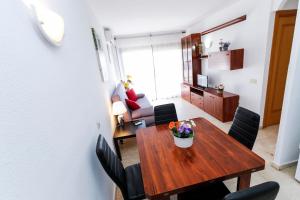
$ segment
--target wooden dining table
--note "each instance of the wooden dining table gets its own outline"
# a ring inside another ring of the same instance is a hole
[[[175,146],[173,136],[168,128],[168,124],[154,126],[137,130],[137,144],[139,153],[141,170],[146,197],[149,199],[167,199],[172,195],[188,191],[202,185],[217,181],[221,181],[233,178],[238,177],[237,190],[250,187],[251,173],[264,169],[265,165],[265,161],[255,153],[244,146],[227,134],[204,118],[193,119],[196,124],[194,131],[194,140],[192,146],[185,149]]]

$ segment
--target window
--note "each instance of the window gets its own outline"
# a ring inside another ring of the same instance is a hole
[[[121,49],[121,57],[125,73],[126,74],[132,75],[134,88],[139,92],[145,93],[152,100],[168,98],[178,96],[180,95],[180,84],[182,81],[182,56],[180,42],[181,34],[175,34],[177,35],[157,36],[138,38],[122,39],[122,42],[118,41]]]

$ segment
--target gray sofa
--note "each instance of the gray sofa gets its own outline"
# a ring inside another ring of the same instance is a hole
[[[137,110],[130,110],[127,105],[124,99],[128,99],[127,94],[126,96],[126,91],[122,83],[119,83],[113,93],[112,98],[112,102],[121,101],[122,101],[127,109],[127,111],[124,115],[124,121],[126,122],[138,120],[145,120],[147,126],[154,124],[154,114],[153,107],[150,102],[144,94],[137,94],[138,98],[137,102],[140,106],[141,108]]]

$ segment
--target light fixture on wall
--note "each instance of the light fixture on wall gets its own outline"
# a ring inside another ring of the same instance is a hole
[[[213,45],[213,41],[212,41],[208,39],[208,41],[207,39],[204,43],[206,49],[208,49],[212,47]]]
[[[39,5],[35,5],[31,4],[31,7],[38,26],[41,32],[46,39],[52,44],[58,46],[60,46],[64,36],[64,21],[62,17],[56,13],[49,9],[43,6]]]

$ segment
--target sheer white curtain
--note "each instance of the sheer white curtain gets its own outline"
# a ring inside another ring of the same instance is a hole
[[[152,51],[151,47],[140,47],[138,48],[133,48],[122,50],[121,53],[124,69],[126,75],[131,75],[133,78],[133,86],[137,93],[143,93],[148,96],[150,100],[156,99],[154,76],[153,62]]]
[[[173,34],[171,35],[142,37],[125,39],[118,39],[117,41],[120,49],[123,66],[126,75],[132,75],[134,87],[138,92],[143,92],[152,100],[174,97],[180,95],[180,84],[182,81],[182,58],[180,42],[181,34]]]
[[[157,99],[161,99],[166,98],[175,97],[180,95],[180,84],[182,81],[182,56],[180,44],[166,44],[162,45],[153,45],[153,52],[155,72],[155,77],[157,88]]]

